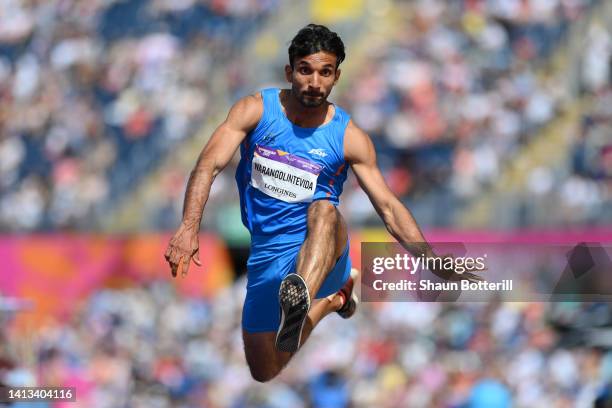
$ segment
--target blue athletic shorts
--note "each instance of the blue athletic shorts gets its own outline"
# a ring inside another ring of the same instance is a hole
[[[268,240],[252,239],[251,251],[247,266],[248,276],[247,291],[242,314],[242,327],[248,332],[262,332],[277,331],[280,323],[280,307],[278,301],[278,293],[281,281],[288,273],[295,273],[297,257],[305,236],[300,236],[292,239],[286,236],[277,236]],[[349,241],[346,247],[333,269],[324,281],[315,298],[323,298],[340,290],[350,276],[351,264],[349,256]]]

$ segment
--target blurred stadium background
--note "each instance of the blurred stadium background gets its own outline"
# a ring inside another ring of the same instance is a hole
[[[241,224],[233,176],[234,165],[218,176],[205,212],[201,245],[204,268],[193,268],[188,279],[171,281],[162,257],[169,235],[179,222],[186,179],[202,146],[235,99],[269,85],[281,85],[288,42],[301,26],[313,21],[331,26],[345,40],[348,56],[331,99],[348,109],[374,140],[387,181],[431,237],[469,239],[470,234],[501,240],[530,233],[553,242],[570,234],[577,240],[612,240],[612,2],[601,0],[340,0],[336,1],[218,0],[0,0],[0,10],[0,279],[0,382],[6,385],[77,386],[77,403],[30,405],[54,407],[567,407],[605,406],[611,402],[612,360],[610,335],[592,330],[612,326],[612,314],[607,303],[485,303],[471,304],[391,303],[365,304],[354,319],[339,324],[339,317],[328,317],[279,379],[263,386],[251,380],[243,357],[240,322],[249,236]],[[388,239],[366,196],[348,179],[341,208],[352,229],[353,259],[359,263],[359,241]]]

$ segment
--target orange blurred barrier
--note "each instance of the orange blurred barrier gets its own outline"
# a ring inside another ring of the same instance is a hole
[[[179,293],[188,296],[211,297],[221,288],[230,284],[233,278],[233,268],[227,248],[221,239],[211,234],[202,234],[200,238],[200,256],[202,267],[191,264],[188,276],[172,278],[164,254],[170,236],[166,234],[154,234],[127,236],[88,235],[82,234],[53,234],[49,235],[10,236],[0,237],[0,258],[2,262],[2,272],[0,276],[0,295],[22,299],[32,304],[31,310],[18,314],[18,320],[26,319],[29,326],[43,323],[47,319],[69,319],[80,301],[87,298],[93,291],[103,288],[129,287],[160,279],[171,281]]]

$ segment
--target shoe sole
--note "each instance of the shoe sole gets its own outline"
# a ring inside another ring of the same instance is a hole
[[[310,306],[310,298],[308,289],[302,277],[296,274],[289,274],[282,280],[278,295],[281,311],[281,320],[276,339],[276,349],[285,352],[294,352],[298,350],[301,340],[302,330],[308,314]]]

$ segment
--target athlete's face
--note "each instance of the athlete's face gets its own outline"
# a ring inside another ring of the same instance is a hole
[[[303,57],[295,59],[293,69],[290,65],[286,65],[285,70],[287,81],[292,84],[292,92],[294,96],[304,107],[317,107],[322,105],[326,100],[340,76],[340,70],[336,68],[336,64],[337,58],[334,54],[322,51]]]

